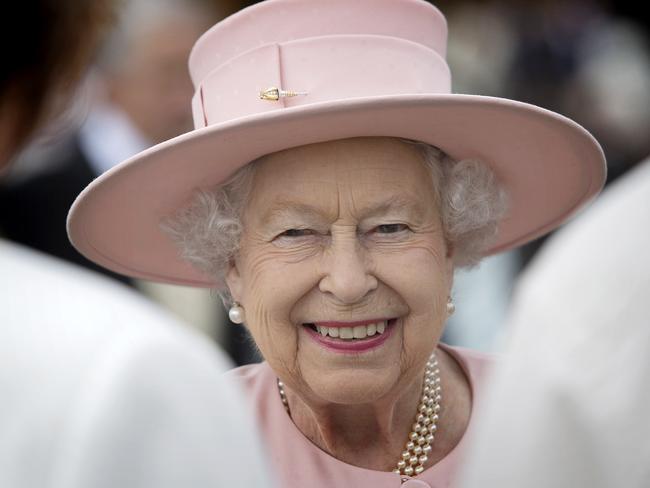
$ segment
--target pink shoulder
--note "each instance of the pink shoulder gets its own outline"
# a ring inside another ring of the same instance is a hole
[[[474,385],[483,383],[487,378],[492,368],[498,360],[498,356],[492,354],[468,348],[455,346],[451,346],[441,343],[440,346],[457,360],[468,377],[469,381]]]

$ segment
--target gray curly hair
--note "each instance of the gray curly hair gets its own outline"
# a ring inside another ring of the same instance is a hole
[[[432,177],[437,201],[441,210],[441,220],[447,241],[454,249],[453,258],[455,267],[468,268],[477,265],[496,236],[499,221],[503,218],[507,210],[507,194],[490,167],[478,160],[467,159],[456,161],[438,148],[423,142],[400,138],[395,138],[416,147]],[[266,156],[262,156],[239,170],[226,182],[209,191],[197,190],[190,204],[162,222],[161,227],[171,238],[179,249],[181,257],[221,285],[216,290],[227,307],[233,301],[225,285],[225,277],[233,258],[238,251],[242,229],[241,216],[249,195],[256,166]]]

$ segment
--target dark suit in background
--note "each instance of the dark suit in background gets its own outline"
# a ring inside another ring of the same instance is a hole
[[[109,271],[84,258],[69,242],[66,230],[66,220],[69,209],[76,197],[95,177],[87,158],[83,153],[79,145],[78,139],[75,135],[69,144],[57,153],[51,155],[51,163],[46,171],[15,183],[7,182],[0,186],[0,234],[9,239],[90,269],[111,277],[125,284],[134,285],[130,278]]]

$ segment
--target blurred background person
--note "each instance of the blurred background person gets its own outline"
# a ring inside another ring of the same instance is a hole
[[[230,362],[217,348],[131,291],[103,277],[0,238],[0,476],[0,487],[22,488],[143,487],[164,487],[271,486],[260,446],[236,391],[221,379],[221,373]],[[5,172],[8,163],[35,131],[61,112],[74,93],[76,85],[112,16],[114,5],[110,1],[44,0],[12,3],[3,13],[3,20],[13,28],[0,32],[2,44],[10,47],[0,66],[0,172]],[[29,32],[17,42],[14,32]],[[4,211],[21,211],[15,207]]]
[[[2,195],[2,218],[0,223],[4,236],[34,248],[103,273],[101,269],[82,257],[69,243],[65,227],[67,212],[75,197],[93,179],[128,157],[166,139],[191,129],[191,115],[188,104],[193,90],[187,73],[186,60],[193,43],[210,24],[211,16],[206,17],[206,7],[196,1],[186,0],[129,0],[119,12],[119,22],[107,38],[91,76],[85,87],[86,92],[77,108],[85,118],[80,128],[71,127],[61,135],[66,139],[46,148],[36,168],[32,160],[31,174],[22,174],[13,185],[5,185]],[[109,274],[117,279],[123,279],[115,274]]]
[[[49,140],[25,154],[12,178],[0,188],[0,230],[7,238],[106,275],[136,288],[226,346],[237,363],[246,362],[249,348],[238,327],[225,328],[227,317],[220,303],[203,290],[129,279],[97,266],[80,255],[69,243],[65,226],[67,213],[74,199],[93,179],[129,157],[153,145],[192,129],[190,103],[193,91],[187,68],[189,53],[197,38],[220,18],[220,6],[200,0],[128,0],[120,7],[116,24],[106,39],[82,91],[84,95],[74,108],[54,126],[49,127]]]

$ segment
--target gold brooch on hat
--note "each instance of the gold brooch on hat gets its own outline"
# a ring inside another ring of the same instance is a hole
[[[277,101],[281,97],[292,97],[300,95],[307,95],[307,92],[297,92],[289,90],[283,90],[276,87],[271,87],[264,90],[260,91],[260,99],[273,101]]]

